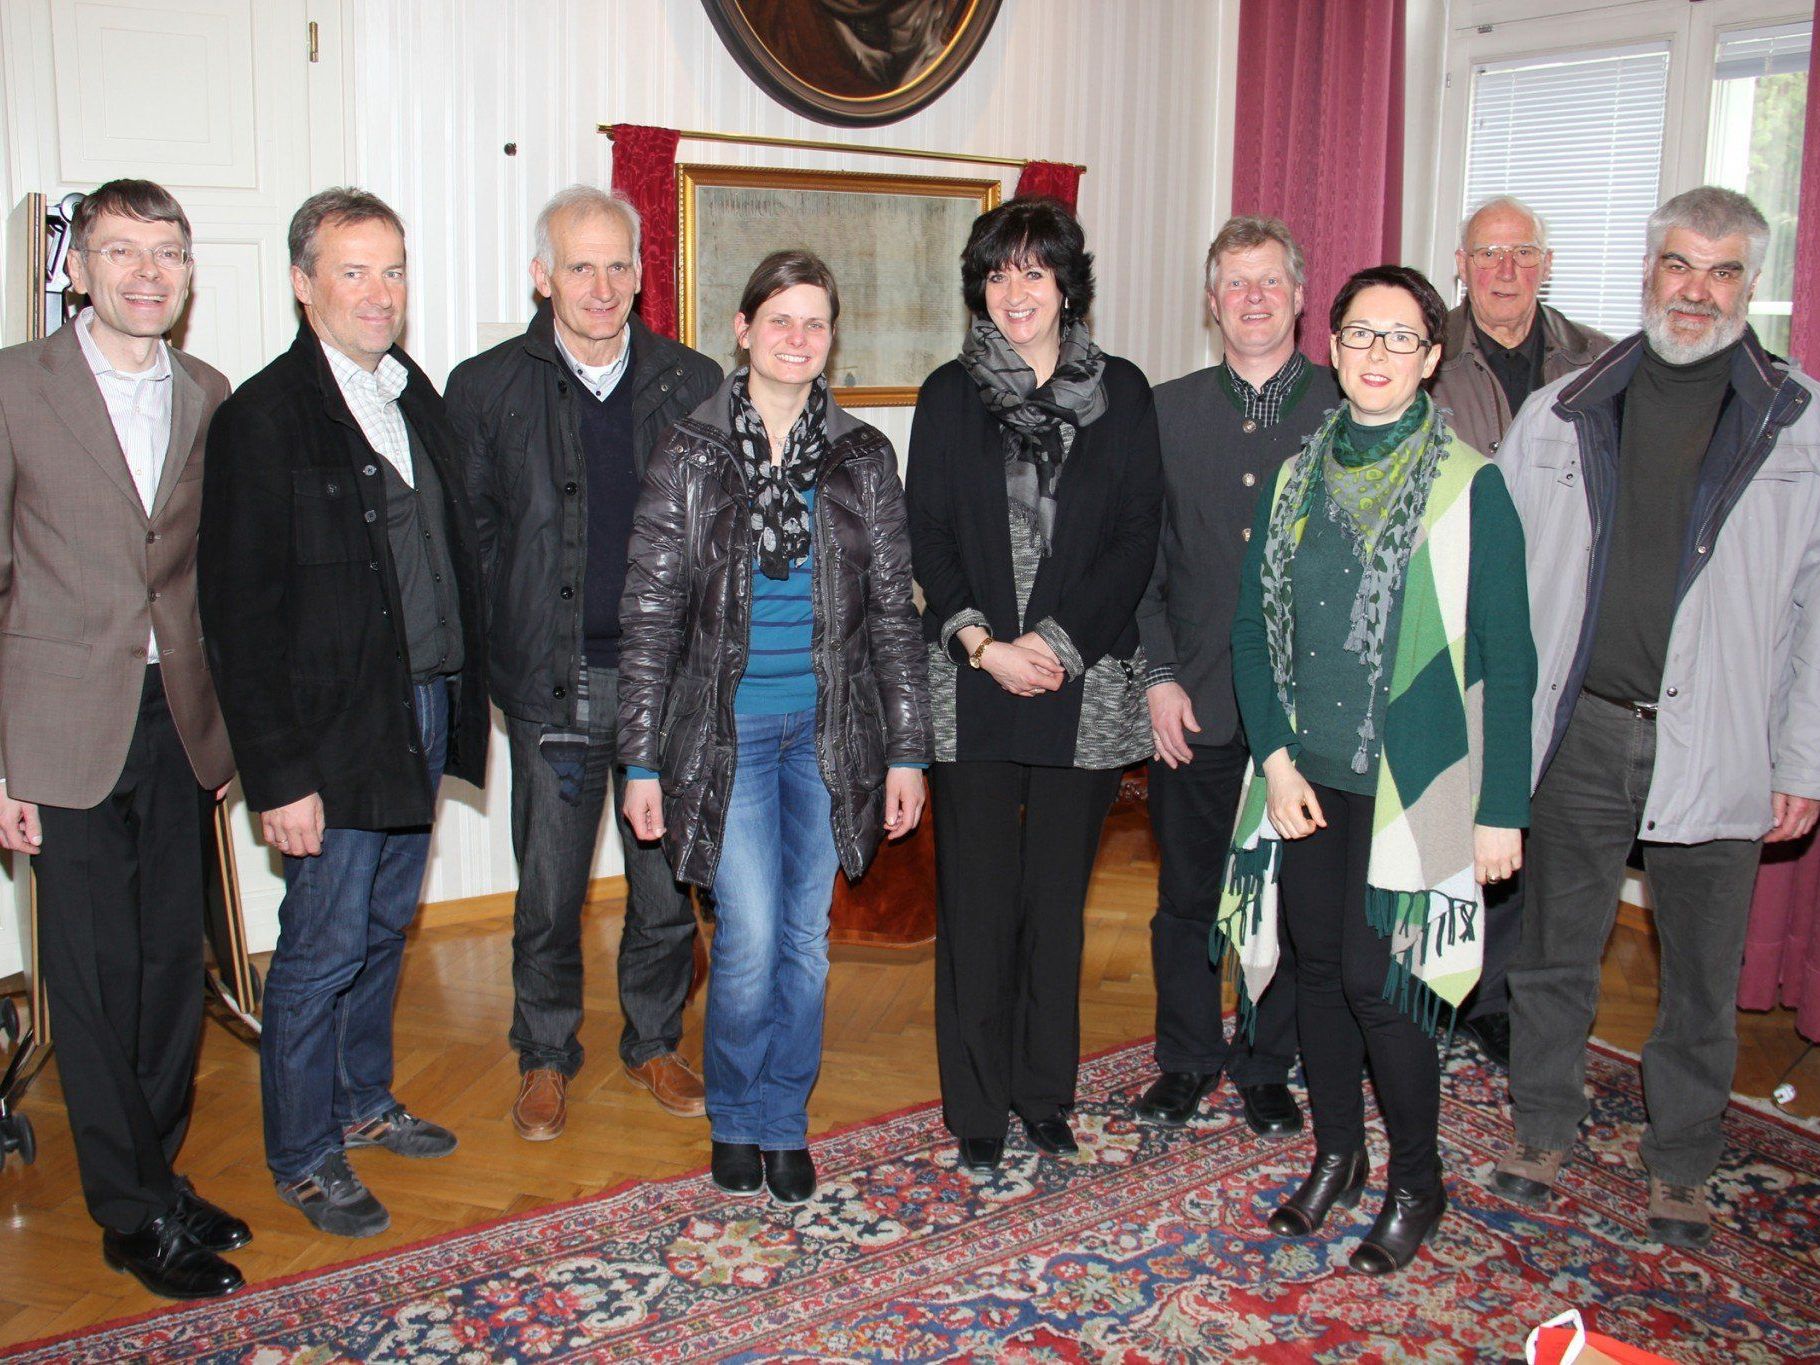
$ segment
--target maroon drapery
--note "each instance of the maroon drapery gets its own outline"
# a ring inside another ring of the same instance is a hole
[[[642,226],[640,316],[653,331],[674,339],[678,333],[676,265],[678,258],[678,211],[675,155],[680,133],[669,129],[621,124],[614,131],[612,187],[625,193],[639,212]]]
[[[1326,314],[1339,285],[1358,268],[1400,260],[1403,131],[1404,0],[1242,0],[1237,64],[1248,76],[1235,127],[1233,211],[1283,218],[1303,247],[1308,263],[1302,348],[1312,357],[1326,362],[1329,353]]]
[[[1791,847],[1771,847],[1766,850],[1753,897],[1738,1002],[1742,1008],[1767,1009],[1780,1005],[1797,1010],[1796,1027],[1805,1037],[1820,1042],[1820,839],[1810,837]],[[1820,70],[1820,27],[1816,26],[1810,51],[1809,95],[1805,120],[1790,350],[1794,360],[1811,374],[1820,366],[1820,102],[1813,98],[1813,74]]]
[[[1071,211],[1076,209],[1081,171],[1077,166],[1061,163],[1033,161],[1024,164],[1015,191],[1016,196],[1041,195],[1055,198],[1067,206]]]

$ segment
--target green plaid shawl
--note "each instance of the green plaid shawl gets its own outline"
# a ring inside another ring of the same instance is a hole
[[[1430,1032],[1466,997],[1480,977],[1482,890],[1474,878],[1473,828],[1482,771],[1482,683],[1466,683],[1467,604],[1471,545],[1471,483],[1487,460],[1452,437],[1437,414],[1415,438],[1426,442],[1411,478],[1429,484],[1404,572],[1400,621],[1384,719],[1366,894],[1368,922],[1391,939],[1391,965],[1384,994]],[[1234,959],[1242,1019],[1248,1026],[1254,1004],[1273,976],[1278,958],[1278,878],[1282,844],[1266,813],[1267,783],[1253,764],[1248,768],[1211,948]],[[1332,420],[1278,473],[1270,539],[1264,548],[1267,575],[1274,555],[1281,573],[1306,527],[1309,482],[1318,475]],[[1273,671],[1293,724],[1288,682],[1293,651],[1293,612],[1280,611],[1266,622]]]

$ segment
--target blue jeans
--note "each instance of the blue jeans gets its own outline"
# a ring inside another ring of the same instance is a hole
[[[704,1051],[704,1078],[712,1138],[723,1143],[755,1144],[767,1151],[806,1146],[808,1098],[819,1071],[828,958],[828,921],[838,857],[831,828],[831,799],[816,761],[816,713],[809,709],[782,715],[739,715],[737,762],[714,890],[718,914],[712,945]]]
[[[392,1109],[392,1015],[406,929],[416,915],[429,848],[429,827],[404,830],[326,829],[319,857],[284,857],[286,893],[279,910],[279,938],[266,976],[260,1054],[264,1133],[268,1165],[280,1184],[301,1179],[342,1146],[344,1130]],[[420,740],[432,787],[439,783],[445,761],[449,715],[447,682],[440,680],[413,689]]]

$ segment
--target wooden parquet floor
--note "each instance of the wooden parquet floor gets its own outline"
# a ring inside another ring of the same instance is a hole
[[[330,1265],[552,1202],[583,1197],[624,1181],[673,1175],[706,1166],[709,1142],[706,1122],[669,1117],[626,1077],[616,1061],[618,1017],[613,969],[619,926],[616,902],[591,906],[586,922],[588,1063],[572,1089],[568,1130],[558,1141],[532,1144],[518,1139],[508,1122],[517,1066],[504,1041],[511,1014],[509,931],[502,921],[421,929],[407,952],[397,1016],[397,1093],[413,1109],[454,1127],[462,1147],[446,1161],[409,1162],[375,1150],[355,1158],[364,1179],[393,1212],[392,1228],[379,1238],[356,1243],[321,1237],[275,1197],[263,1163],[255,1052],[218,1021],[205,1028],[191,1132],[180,1164],[206,1195],[249,1220],[256,1240],[233,1258],[251,1282]],[[24,1106],[36,1127],[40,1155],[31,1168],[11,1162],[0,1175],[0,1346],[159,1306],[132,1279],[107,1271],[80,1194],[53,1062],[37,1080]],[[810,1108],[812,1132],[852,1123],[936,1098],[931,953],[923,950],[838,949],[830,975],[824,1068]],[[1089,902],[1083,975],[1083,1049],[1097,1051],[1153,1031],[1148,922],[1154,903],[1155,851],[1141,816],[1124,812],[1107,829]],[[1620,926],[1607,956],[1598,1034],[1626,1048],[1639,1048],[1654,1019],[1656,970],[1653,944],[1643,931]],[[1743,1038],[1736,1086],[1761,1097],[1804,1052],[1789,1012],[1739,1015]],[[1808,1055],[1795,1079],[1810,1111],[1820,1099],[1820,1061]],[[684,1051],[698,1058],[702,1000],[689,1006]]]

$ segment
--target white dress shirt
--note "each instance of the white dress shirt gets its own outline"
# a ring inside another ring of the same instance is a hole
[[[559,351],[572,370],[598,401],[602,401],[615,390],[625,373],[631,350],[629,333],[622,333],[622,342],[617,358],[603,366],[585,365],[574,357],[563,341],[560,328],[555,333]]]
[[[397,401],[408,384],[408,371],[395,357],[386,354],[372,372],[325,342],[323,348],[344,399],[370,445],[393,466],[407,486],[414,487],[414,471],[407,425]]]
[[[90,334],[95,318],[92,306],[84,308],[73,323],[80,346],[97,383],[143,508],[151,514],[169,446],[173,405],[173,373],[167,345],[161,340],[157,343],[154,362],[149,369],[134,373],[121,371],[108,359]],[[148,635],[148,663],[159,662],[155,630]]]

